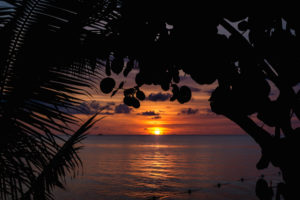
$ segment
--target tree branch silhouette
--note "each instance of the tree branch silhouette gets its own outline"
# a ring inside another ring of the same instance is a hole
[[[225,20],[223,20],[225,19],[221,20],[220,24],[234,36],[239,38],[239,40],[243,41],[243,44],[247,46],[251,51],[250,55],[253,55],[253,59],[258,58],[261,64],[261,65],[256,67],[262,67],[262,71],[263,70],[266,72],[267,76],[277,87],[281,92],[280,94],[281,96],[280,100],[281,99],[296,99],[296,96],[294,91],[291,86],[290,86],[286,84],[286,80],[282,80],[277,74],[279,73],[274,72],[274,68],[271,69],[271,66],[267,63],[266,59],[259,50],[250,44],[245,37],[238,32],[234,27]],[[285,120],[284,122],[280,123],[280,127],[282,128],[283,132],[286,136],[290,134],[292,132],[291,121],[289,120]],[[282,104],[286,104],[285,100],[283,100]],[[288,119],[292,119],[290,118],[285,118]],[[285,106],[287,105],[283,105],[281,106]],[[288,112],[284,112],[282,113],[286,113]]]

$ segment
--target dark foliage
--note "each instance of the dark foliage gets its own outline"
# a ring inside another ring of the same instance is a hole
[[[105,26],[118,17],[117,10],[118,1],[92,0],[87,1],[73,0],[58,1],[54,0],[8,0],[0,2],[0,126],[1,130],[0,139],[0,199],[52,199],[51,190],[56,186],[63,188],[64,179],[67,174],[75,174],[77,168],[82,164],[77,154],[80,147],[76,144],[82,140],[86,132],[93,123],[94,116],[74,133],[71,127],[79,123],[78,119],[66,112],[66,109],[76,109],[82,101],[74,95],[88,95],[87,88],[95,88],[94,80],[98,77],[97,66],[104,65],[107,55],[101,53],[102,45],[107,46],[102,37],[113,31]],[[95,52],[95,47],[99,47],[99,51]]]
[[[223,8],[219,10],[214,6],[207,6],[201,7],[188,3],[179,3],[168,1],[157,1],[143,2],[131,0],[125,1],[120,11],[122,16],[113,26],[115,31],[108,37],[111,42],[111,51],[119,66],[118,70],[123,69],[124,65],[122,58],[127,58],[132,62],[136,62],[140,72],[135,76],[136,87],[129,90],[133,93],[125,93],[124,103],[129,106],[137,107],[138,100],[134,96],[135,92],[144,84],[160,85],[163,91],[172,90],[171,101],[177,100],[181,103],[188,102],[191,98],[191,90],[185,86],[179,87],[180,78],[178,74],[180,70],[189,75],[199,85],[217,83],[218,87],[211,93],[210,104],[213,112],[226,116],[247,132],[262,147],[262,157],[258,164],[258,168],[266,168],[270,163],[281,168],[287,185],[294,190],[300,178],[299,166],[294,158],[286,159],[293,154],[299,155],[299,147],[292,141],[298,141],[299,132],[291,126],[291,120],[294,113],[299,119],[299,93],[292,88],[300,83],[299,68],[299,50],[298,32],[300,28],[299,17],[291,8],[288,12],[278,12],[272,6],[267,14],[265,9],[250,12],[237,8],[233,11]],[[255,113],[259,120],[277,130],[277,133],[269,133],[249,117]],[[279,90],[279,96],[275,100],[270,98],[271,83]],[[228,34],[223,36],[217,29],[227,30]],[[128,74],[128,68],[124,74]]]
[[[110,78],[106,78],[102,80],[100,84],[100,88],[103,93],[107,94],[111,92],[112,92],[113,88],[115,87],[115,83],[114,79]]]
[[[197,84],[219,84],[211,94],[210,103],[213,112],[226,116],[247,132],[262,147],[262,157],[258,164],[258,168],[266,168],[270,162],[282,170],[285,181],[284,194],[295,192],[300,178],[299,163],[292,155],[299,155],[299,129],[292,128],[291,119],[293,112],[299,118],[300,112],[299,93],[292,88],[300,82],[298,71],[299,59],[299,47],[298,34],[300,27],[298,12],[293,10],[286,13],[278,12],[271,8],[248,12],[242,7],[231,10],[219,5],[201,7],[197,4],[169,1],[149,1],[127,0],[121,1],[89,0],[19,0],[13,1],[7,0],[11,7],[0,8],[0,73],[0,118],[1,128],[7,132],[1,135],[1,194],[4,198],[9,195],[14,199],[24,192],[23,185],[28,189],[38,176],[31,166],[38,172],[42,172],[52,152],[57,152],[54,130],[64,134],[68,130],[68,126],[62,125],[77,122],[72,116],[58,110],[57,106],[73,107],[81,101],[72,95],[83,93],[81,87],[90,87],[94,70],[103,65],[107,76],[122,74],[126,77],[133,68],[138,67],[139,71],[135,78],[136,86],[132,88],[125,88],[122,82],[117,89],[111,77],[103,80],[100,85],[101,91],[115,95],[119,89],[124,91],[124,103],[135,108],[140,107],[140,101],[146,98],[140,87],[145,84],[160,85],[163,91],[172,90],[171,101],[177,100],[180,104],[191,100],[191,90],[185,86],[179,87],[180,78],[179,74],[180,70],[189,75]],[[257,114],[258,119],[275,129],[275,134],[269,133],[250,118],[251,114]],[[271,81],[280,92],[276,100],[270,100],[270,85]],[[27,149],[30,156],[12,156],[20,153]],[[220,27],[228,32],[227,36],[218,33]],[[6,172],[14,166],[16,170]]]

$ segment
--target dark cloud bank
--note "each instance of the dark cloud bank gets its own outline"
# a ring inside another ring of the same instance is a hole
[[[121,114],[121,113],[125,114],[129,114],[132,110],[132,108],[130,108],[126,105],[125,104],[121,104],[117,106],[116,106],[114,111],[115,111],[116,114]]]
[[[183,108],[179,114],[183,114],[190,115],[197,114],[199,111],[199,109],[185,108],[184,109]]]
[[[67,109],[61,108],[61,111],[63,111],[69,114],[81,114],[92,115],[97,113],[97,112],[101,115],[108,115],[119,114],[123,113],[124,114],[128,114],[130,113],[132,109],[128,107],[128,106],[124,104],[117,105],[116,106],[114,102],[110,102],[103,104],[101,102],[93,100],[94,101],[85,101],[80,104],[76,109]]]
[[[136,114],[138,115],[149,116],[154,116],[150,119],[160,119],[161,118],[160,113],[156,113],[155,111],[146,111],[144,112]]]
[[[151,93],[147,98],[147,100],[152,101],[165,101],[169,99],[172,95],[168,93],[164,93],[158,92],[160,93]]]

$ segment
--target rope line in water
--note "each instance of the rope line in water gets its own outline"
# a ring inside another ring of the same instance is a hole
[[[249,181],[254,180],[263,179],[267,177],[277,176],[281,176],[281,172],[276,172],[278,173],[265,174],[259,175],[261,176],[249,177],[245,178],[243,177],[237,180],[227,181],[223,183],[217,182],[216,184],[212,184],[211,186],[202,187],[194,189],[187,189],[186,191],[176,192],[174,193],[170,196],[159,196],[161,197],[154,196],[147,199],[151,200],[162,200],[169,197],[174,196],[172,197],[180,195],[185,194],[191,195],[192,193],[202,191],[206,189],[215,188],[219,188],[220,190],[223,186],[232,185],[233,185],[237,183],[251,182]],[[279,179],[276,179],[276,177],[273,177],[271,181],[270,179],[270,184],[269,188],[276,189],[277,189],[277,184],[281,183],[283,181]],[[271,185],[274,184],[276,185]],[[276,182],[273,182],[274,181]]]

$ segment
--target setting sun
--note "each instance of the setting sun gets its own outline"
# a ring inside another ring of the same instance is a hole
[[[156,135],[160,135],[161,133],[161,131],[159,130],[155,130],[154,133]]]
[[[148,128],[150,134],[157,135],[163,135],[164,131],[163,128],[159,127],[150,127],[152,128]]]

